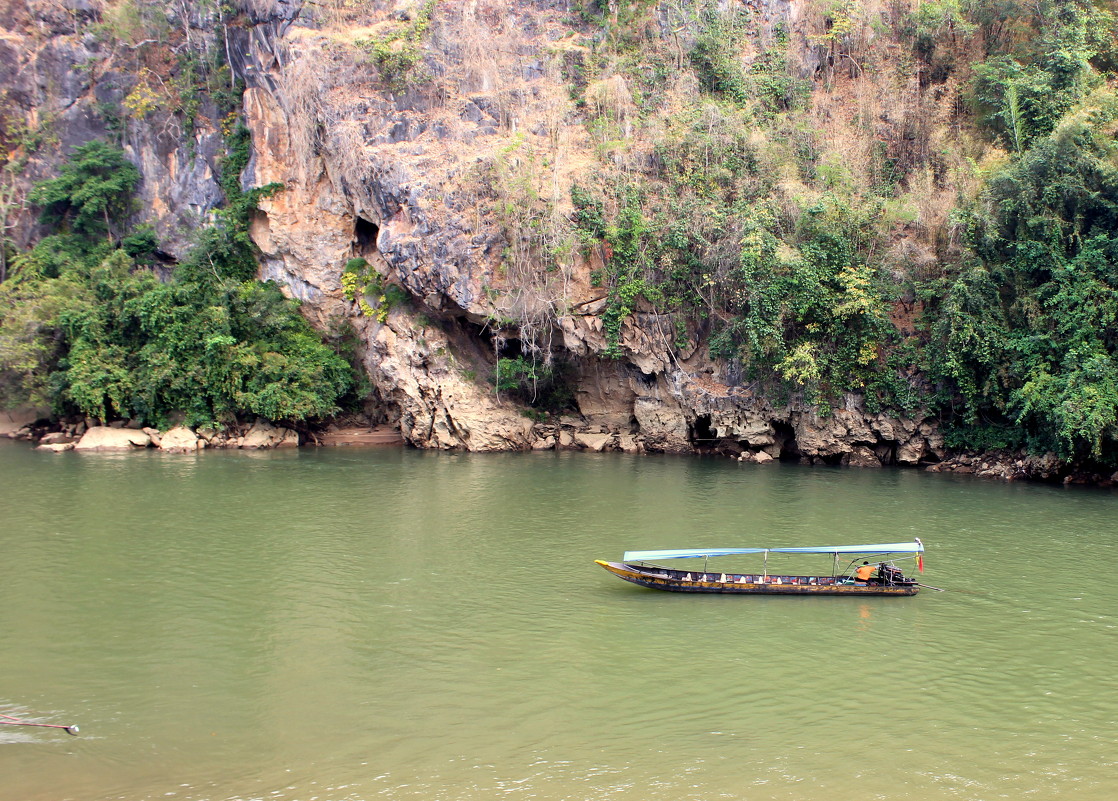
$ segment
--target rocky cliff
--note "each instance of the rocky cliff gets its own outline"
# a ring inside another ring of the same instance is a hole
[[[562,447],[657,452],[718,451],[754,459],[785,458],[864,466],[930,463],[944,458],[943,440],[929,416],[871,411],[861,392],[846,392],[824,408],[794,392],[774,395],[710,352],[705,325],[638,299],[611,331],[605,294],[596,277],[613,256],[607,245],[578,239],[572,223],[571,188],[603,164],[615,174],[645,171],[661,156],[635,139],[625,148],[610,147],[587,121],[606,120],[620,133],[642,124],[631,82],[620,69],[599,69],[587,79],[585,65],[600,41],[587,35],[569,4],[544,0],[443,0],[437,4],[242,0],[237,17],[225,20],[193,3],[161,8],[159,41],[103,33],[128,4],[81,0],[5,0],[0,41],[0,85],[24,130],[46,138],[18,180],[46,177],[61,153],[90,138],[118,136],[143,175],[143,216],[155,226],[168,262],[182,254],[191,228],[220,205],[221,114],[207,94],[191,106],[188,126],[181,108],[168,107],[120,120],[118,113],[144,99],[136,87],[174,79],[160,70],[194,41],[227,59],[230,83],[244,81],[240,112],[252,135],[251,155],[241,180],[246,188],[279,181],[285,189],[260,203],[250,230],[260,250],[260,277],[281,283],[324,331],[344,319],[355,326],[379,411],[416,447],[494,450]],[[804,0],[750,0],[744,50],[759,53],[777,36],[788,43],[793,76],[834,75],[836,59]],[[529,406],[530,387],[501,388],[501,362],[561,370],[564,399],[546,416]],[[695,44],[666,6],[631,23],[676,52],[677,67]],[[693,73],[666,65],[660,79],[671,87],[663,103],[685,103],[699,91]],[[11,214],[17,240],[27,242],[36,235],[30,212]]]

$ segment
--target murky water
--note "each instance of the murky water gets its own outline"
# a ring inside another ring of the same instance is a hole
[[[0,798],[39,801],[122,799],[341,799],[678,801],[682,799],[1053,799],[1111,801],[1118,787],[1118,493],[1099,490],[997,484],[957,476],[753,465],[711,460],[571,454],[466,455],[336,449],[276,453],[128,454],[48,454],[0,441],[0,713],[82,726],[79,738],[51,729],[0,727]],[[916,535],[929,547],[924,582],[949,589],[905,599],[695,597],[642,590],[612,577],[592,563],[637,548],[822,544],[909,540]]]

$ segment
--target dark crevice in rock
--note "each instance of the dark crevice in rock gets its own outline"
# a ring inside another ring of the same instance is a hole
[[[368,259],[378,252],[377,242],[380,230],[379,225],[357,216],[354,223],[354,233],[353,238],[355,255]]]
[[[451,351],[480,372],[493,369],[497,356],[501,358],[513,358],[520,353],[520,340],[513,338],[501,338],[498,332],[488,325],[474,322],[464,315],[438,316],[428,311],[429,316],[440,320],[440,327],[447,336]]]
[[[713,445],[716,440],[714,432],[711,427],[712,420],[710,415],[699,415],[689,426],[689,439],[692,444],[697,447],[708,447]]]
[[[502,359],[516,359],[521,357],[524,353],[523,342],[518,338],[498,333],[494,337],[498,357]]]
[[[785,422],[773,420],[771,424],[774,432],[774,437],[780,445],[780,459],[783,461],[798,461],[801,457],[801,452],[796,438],[795,431],[791,425]]]
[[[710,414],[698,415],[693,422],[688,425],[688,437],[690,445],[696,453],[728,455],[735,457],[739,456],[743,451],[743,446],[734,439],[718,436]]]
[[[651,389],[656,385],[657,377],[656,373],[646,373],[634,366],[634,371],[638,379],[644,387]]]

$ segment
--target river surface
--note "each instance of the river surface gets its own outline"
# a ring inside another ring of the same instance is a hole
[[[56,455],[0,441],[0,713],[82,728],[77,738],[55,729],[0,726],[0,800],[207,799],[491,801],[497,799],[640,801],[1069,798],[1112,801],[1118,792],[1118,494],[1107,490],[998,483],[911,471],[740,465],[730,460],[575,454],[468,455],[379,449]],[[699,597],[644,590],[612,577],[593,563],[630,549],[723,546],[859,544],[910,540],[919,535],[928,549],[922,581],[948,590],[904,598]]]

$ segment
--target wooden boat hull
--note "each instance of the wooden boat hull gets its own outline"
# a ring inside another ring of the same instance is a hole
[[[917,594],[919,587],[915,582],[906,582],[890,585],[844,583],[842,579],[831,576],[783,576],[747,574],[734,574],[675,570],[657,567],[595,560],[607,571],[627,581],[647,588],[676,592],[766,595],[782,595],[911,596]]]

